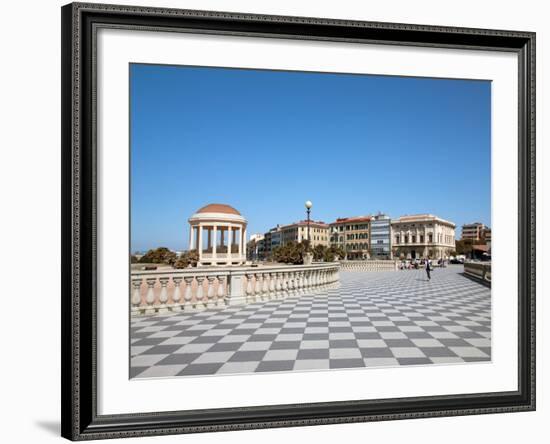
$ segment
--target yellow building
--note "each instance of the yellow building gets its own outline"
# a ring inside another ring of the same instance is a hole
[[[343,249],[346,253],[346,259],[366,259],[370,257],[370,228],[371,216],[357,216],[359,217],[339,218],[334,222],[330,224],[330,243]]]
[[[281,238],[281,245],[284,245],[291,241],[300,242],[308,239],[308,221],[301,221],[287,225],[280,226]],[[313,221],[309,221],[309,239],[312,247],[319,245],[329,246],[329,225],[323,222]]]

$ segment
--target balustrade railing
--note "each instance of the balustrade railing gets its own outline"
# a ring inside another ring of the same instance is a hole
[[[486,263],[466,262],[464,265],[464,274],[483,280],[487,283],[491,282],[491,263]]]
[[[342,271],[365,271],[369,272],[374,271],[392,271],[398,269],[398,261],[392,260],[346,260],[344,261],[340,261]]]
[[[226,267],[198,268],[179,270],[131,271],[131,297],[132,315],[163,313],[174,311],[194,311],[289,297],[319,292],[336,287],[339,283],[339,263],[322,263],[309,265],[252,267]]]

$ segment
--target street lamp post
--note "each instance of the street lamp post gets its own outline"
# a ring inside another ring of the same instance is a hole
[[[310,241],[310,214],[312,206],[312,202],[308,200],[308,201],[305,202],[305,206],[307,214],[307,237],[308,243],[312,243]]]

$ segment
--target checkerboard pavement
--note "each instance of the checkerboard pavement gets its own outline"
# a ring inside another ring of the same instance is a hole
[[[491,293],[489,288],[462,275],[462,265],[433,270],[431,281],[427,281],[424,270],[402,270],[393,272],[340,272],[341,284],[339,288],[313,294],[191,313],[156,315],[136,318],[131,321],[131,353],[130,376],[134,378],[336,369],[365,367],[459,363],[491,360]]]

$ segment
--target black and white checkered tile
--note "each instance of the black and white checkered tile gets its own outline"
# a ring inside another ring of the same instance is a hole
[[[491,360],[491,302],[490,289],[463,276],[461,266],[452,266],[432,272],[432,280],[428,282],[422,270],[371,273],[341,272],[341,287],[317,294],[192,313],[157,315],[131,319],[131,361],[130,376],[138,378],[259,372],[315,370],[380,366],[456,363]]]

